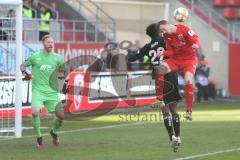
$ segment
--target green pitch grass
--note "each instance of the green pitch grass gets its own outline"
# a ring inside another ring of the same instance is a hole
[[[127,113],[120,113],[113,115],[102,116],[88,121],[65,121],[61,131],[60,137],[61,143],[59,147],[52,146],[50,137],[48,133],[50,129],[43,129],[44,134],[45,150],[37,150],[35,140],[32,130],[23,131],[23,138],[19,139],[4,140],[0,140],[0,160],[170,160],[182,158],[198,160],[240,160],[240,103],[203,103],[194,105],[193,122],[187,122],[182,118],[181,136],[182,140],[182,145],[177,153],[173,153],[170,147],[168,137],[161,118],[157,110]],[[47,127],[51,127],[52,119],[43,119],[42,126]],[[24,120],[24,126],[31,127],[30,120]],[[184,114],[184,107],[180,107],[181,114]]]

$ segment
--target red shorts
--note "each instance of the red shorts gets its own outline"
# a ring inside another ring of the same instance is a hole
[[[183,72],[185,74],[187,72],[189,72],[193,74],[194,76],[196,68],[196,67],[198,63],[197,59],[195,58],[196,59],[184,60],[180,60],[172,58],[168,58],[170,59],[167,59],[163,62],[167,63],[170,68],[171,72]]]

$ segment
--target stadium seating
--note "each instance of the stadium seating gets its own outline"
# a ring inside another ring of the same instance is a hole
[[[224,8],[223,12],[223,16],[228,19],[232,19],[236,18],[236,16],[235,9],[233,8]]]
[[[229,0],[228,3],[229,6],[240,6],[240,0]]]
[[[221,11],[223,16],[227,19],[231,20],[235,20],[240,18],[239,12],[240,6],[240,0],[214,0],[214,6],[217,10],[217,8],[222,8],[224,9],[219,11]]]
[[[227,6],[227,1],[225,0],[214,0],[214,5],[217,6],[221,6],[222,7]]]

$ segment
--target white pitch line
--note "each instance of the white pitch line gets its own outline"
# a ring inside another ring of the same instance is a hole
[[[96,127],[84,128],[72,130],[60,131],[57,133],[62,134],[69,133],[78,132],[89,131],[96,130],[107,129],[116,128],[130,126],[140,125],[148,123],[156,123],[154,122],[137,122],[135,123],[128,123],[113,125],[106,126]],[[31,138],[37,136],[35,135],[27,135],[29,136],[25,136],[19,139],[26,138]],[[9,138],[4,139],[0,139],[0,141],[3,140],[9,140],[16,139],[18,138],[14,138],[10,137],[12,138],[7,139]],[[44,133],[46,134],[42,134],[42,136],[46,136],[50,134],[48,133]]]
[[[179,158],[173,160],[188,160],[198,158],[205,157],[213,155],[217,155],[218,154],[231,152],[240,151],[240,148],[235,148],[231,149],[225,150],[214,152],[208,153],[195,155],[187,157]]]

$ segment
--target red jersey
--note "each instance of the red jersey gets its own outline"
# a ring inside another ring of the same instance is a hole
[[[170,56],[175,59],[182,60],[187,60],[196,59],[196,54],[193,48],[192,47],[193,44],[197,44],[200,46],[199,40],[197,34],[194,33],[191,29],[184,25],[179,24],[175,26],[177,27],[176,33],[168,34],[165,33],[163,36],[166,43],[166,46],[167,50],[165,54],[166,56]]]

